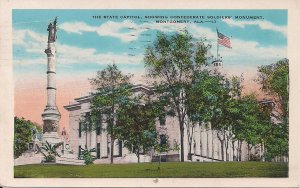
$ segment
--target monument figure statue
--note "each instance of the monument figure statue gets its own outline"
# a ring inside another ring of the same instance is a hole
[[[57,30],[56,26],[57,22],[57,16],[52,24],[52,22],[49,23],[47,31],[49,31],[48,34],[48,42],[55,42],[57,37],[56,34],[56,30]]]

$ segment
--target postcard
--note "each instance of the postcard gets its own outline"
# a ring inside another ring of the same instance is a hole
[[[0,184],[4,186],[54,187],[58,186],[121,187],[299,187],[299,170],[298,111],[299,79],[298,75],[299,43],[299,1],[293,0],[284,2],[271,0],[242,2],[236,0],[214,1],[172,1],[154,2],[114,1],[60,2],[56,0],[49,2],[40,2],[33,0],[27,2],[2,0],[0,40],[1,107],[1,163]]]

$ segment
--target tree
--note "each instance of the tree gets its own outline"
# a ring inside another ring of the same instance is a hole
[[[41,128],[36,124],[28,120],[26,120],[23,118],[14,117],[14,156],[15,158],[19,156],[28,149],[28,144],[31,140],[32,141],[34,134],[41,132]]]
[[[159,163],[158,170],[160,170],[160,166],[162,159],[161,161],[162,155],[162,153],[167,152],[171,150],[175,150],[175,152],[178,148],[179,150],[177,143],[175,143],[174,148],[172,148],[170,147],[169,138],[167,135],[163,134],[157,134],[159,137],[156,138],[157,141],[154,146],[154,151],[158,152],[159,154]]]
[[[263,145],[266,139],[270,123],[270,113],[264,110],[264,106],[259,103],[256,98],[256,94],[251,94],[249,95],[245,95],[239,98],[235,99],[235,108],[230,108],[233,109],[231,112],[234,118],[232,122],[232,132],[234,135],[235,139],[238,139],[238,147],[239,153],[238,151],[239,158],[237,159],[241,160],[241,145],[242,141],[247,142],[248,152],[248,160],[251,160],[251,150],[253,146],[258,146],[258,144]]]
[[[94,116],[92,116],[90,112],[85,113],[79,120],[80,126],[80,131],[85,132],[85,150],[88,150],[88,133],[90,133],[96,129],[95,122],[97,122],[93,120]]]
[[[227,111],[226,115],[227,123],[227,129],[225,137],[226,152],[226,160],[230,160],[228,158],[228,151],[229,143],[231,140],[233,155],[233,160],[235,160],[234,157],[235,155],[234,150],[235,152],[235,148],[234,146],[236,141],[238,141],[238,147],[240,152],[237,152],[236,156],[237,155],[241,156],[241,147],[242,142],[235,137],[234,131],[239,124],[238,125],[240,115],[244,113],[240,108],[239,105],[243,88],[242,83],[244,79],[242,74],[241,76],[233,76],[228,79],[228,84],[229,88],[228,92],[230,97],[228,102],[227,103]]]
[[[196,70],[200,70],[206,63],[207,58],[206,55],[210,46],[204,44],[203,41],[195,42],[187,30],[169,36],[163,33],[159,32],[153,45],[148,46],[146,52],[144,60],[145,60],[145,67],[149,77],[151,77],[158,80],[153,84],[163,86],[165,90],[162,92],[156,94],[170,98],[170,103],[168,104],[174,108],[178,119],[180,132],[181,156],[181,161],[184,162],[184,133],[185,127],[184,123],[187,116],[187,112],[184,104],[186,97],[185,92],[186,86],[191,85],[193,81],[193,75]]]
[[[272,96],[276,106],[275,108],[281,116],[281,119],[288,118],[288,113],[289,91],[288,85],[289,79],[289,63],[288,59],[284,59],[282,60],[281,60],[276,63],[270,65],[266,65],[258,67],[259,74],[259,78],[258,81],[261,85],[261,88],[267,95]]]
[[[117,113],[117,119],[115,133],[116,133],[116,137],[124,142],[124,146],[133,151],[136,155],[138,159],[138,164],[140,161],[140,153],[146,153],[151,150],[154,146],[156,142],[156,128],[155,124],[156,116],[154,109],[154,105],[148,101],[141,101],[140,97],[135,97],[137,98],[127,100],[120,104]]]
[[[187,91],[187,103],[188,116],[191,121],[201,124],[203,122],[206,126],[210,125],[212,133],[217,132],[217,136],[221,144],[222,156],[222,160],[224,160],[224,147],[226,144],[226,133],[228,132],[228,128],[230,124],[229,107],[230,109],[231,105],[230,87],[229,80],[224,77],[223,75],[218,72],[214,71],[203,70],[200,72],[196,72],[194,75],[194,81],[190,88]],[[214,157],[214,150],[213,146],[211,152],[213,159]],[[214,138],[212,135],[212,146],[214,143]]]
[[[91,115],[95,123],[94,126],[105,118],[101,118],[104,114],[106,117],[107,128],[106,126],[107,131],[110,135],[111,140],[111,144],[110,153],[111,163],[113,163],[113,155],[114,147],[115,135],[114,131],[116,122],[116,107],[126,96],[130,95],[130,90],[129,92],[130,85],[129,83],[131,75],[127,75],[122,73],[115,64],[107,66],[104,70],[98,71],[96,77],[90,79],[90,83],[98,90],[92,94],[91,107]]]
[[[266,65],[258,67],[259,75],[258,81],[261,85],[261,89],[269,96],[273,98],[273,101],[275,105],[272,110],[277,113],[272,113],[272,118],[277,120],[272,121],[268,138],[266,142],[266,146],[268,158],[272,158],[276,156],[281,156],[283,155],[288,156],[288,149],[289,127],[289,73],[289,63],[288,59],[283,59],[279,61],[270,65]]]

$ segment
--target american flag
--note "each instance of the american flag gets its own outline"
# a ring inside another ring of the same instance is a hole
[[[218,44],[220,44],[228,48],[232,48],[231,45],[230,38],[217,31],[218,37]]]

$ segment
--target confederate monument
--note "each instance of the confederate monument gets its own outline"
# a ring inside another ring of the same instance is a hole
[[[46,140],[50,143],[56,143],[60,142],[60,140],[58,134],[59,121],[61,116],[56,105],[56,77],[55,66],[56,62],[55,58],[56,54],[55,42],[57,37],[56,34],[57,30],[56,26],[57,22],[57,16],[54,21],[49,23],[47,31],[48,31],[48,42],[47,49],[45,49],[45,53],[47,54],[47,104],[42,114],[43,124],[43,142],[47,141]]]

